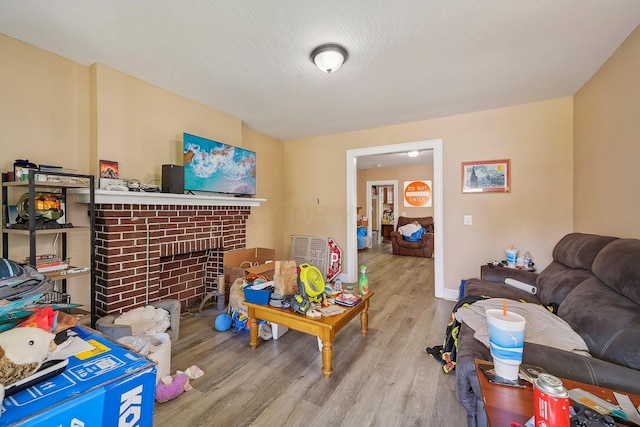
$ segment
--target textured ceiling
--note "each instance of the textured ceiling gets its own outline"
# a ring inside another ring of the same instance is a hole
[[[413,166],[427,164],[431,164],[433,161],[433,150],[424,150],[419,152],[418,156],[412,158],[407,156],[406,152],[402,152],[386,154],[361,156],[357,157],[357,169],[361,170],[366,169],[389,168]]]
[[[0,32],[85,65],[100,63],[241,119],[249,127],[283,141],[378,127],[572,95],[588,80],[640,22],[640,0],[323,0],[130,0],[0,0]],[[349,50],[349,59],[341,69],[330,75],[318,71],[308,58],[313,47],[330,42],[340,43]]]

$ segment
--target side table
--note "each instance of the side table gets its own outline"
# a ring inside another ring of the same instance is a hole
[[[383,240],[385,241],[389,241],[390,239],[390,235],[394,228],[393,224],[381,224],[382,234]]]
[[[534,413],[533,386],[525,381],[526,388],[520,388],[493,384],[489,383],[486,376],[478,366],[478,363],[491,364],[491,362],[476,359],[476,369],[489,426],[496,427],[509,426],[513,422],[524,425]],[[568,390],[578,388],[587,391],[600,398],[616,405],[617,402],[613,394],[613,390],[566,379],[562,379],[564,387]],[[636,407],[640,404],[640,396],[622,391],[617,392],[628,395]]]

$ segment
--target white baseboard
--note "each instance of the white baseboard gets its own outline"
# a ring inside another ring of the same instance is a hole
[[[445,288],[444,297],[445,300],[457,301],[459,297],[459,290],[457,290]]]

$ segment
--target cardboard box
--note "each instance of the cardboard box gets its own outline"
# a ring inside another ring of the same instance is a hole
[[[155,394],[156,374],[156,365],[150,360],[131,351],[93,330],[77,325],[71,331],[95,348],[69,357],[69,364],[63,373],[4,399],[3,405],[5,410],[0,418],[0,426],[28,426],[33,427],[56,426],[81,426],[85,427],[112,426],[152,426]]]
[[[240,250],[230,251],[223,253],[223,266],[225,278],[225,282],[228,288],[232,285],[235,280],[239,278],[244,278],[245,270],[261,264],[265,264],[268,261],[275,261],[275,249],[259,248],[251,248]]]
[[[274,275],[275,271],[275,261],[271,262],[254,266],[254,267],[244,269],[245,278],[248,273],[265,276],[271,280],[273,280]]]

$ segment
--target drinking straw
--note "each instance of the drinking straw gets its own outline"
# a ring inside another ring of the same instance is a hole
[[[506,317],[507,315],[507,304],[506,300],[503,300],[503,316]]]

